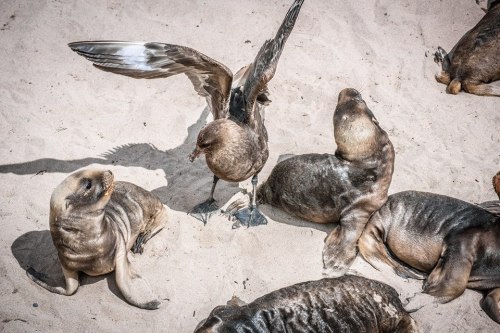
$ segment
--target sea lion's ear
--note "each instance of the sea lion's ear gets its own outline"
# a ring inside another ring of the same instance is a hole
[[[70,200],[69,199],[65,199],[65,209],[67,210],[71,204]]]
[[[371,118],[373,119],[371,119],[373,123],[377,124],[378,125],[379,124],[378,120],[374,117]]]
[[[226,304],[229,306],[243,306],[247,304],[247,303],[243,301],[239,298],[237,296],[233,296]]]

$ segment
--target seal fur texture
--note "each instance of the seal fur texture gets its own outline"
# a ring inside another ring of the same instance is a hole
[[[127,256],[129,250],[141,254],[144,244],[165,226],[167,219],[167,210],[155,195],[133,184],[126,182],[115,182],[111,171],[85,169],[69,175],[53,192],[50,204],[50,231],[62,267],[66,288],[50,286],[40,279],[39,273],[29,268],[27,274],[36,283],[52,292],[64,295],[73,295],[79,287],[79,272],[94,276],[106,274],[115,271],[116,284],[124,297],[130,304],[147,309],[157,309],[160,302],[153,297],[151,289],[146,281],[131,270]]]
[[[397,292],[391,287],[383,283],[357,276],[346,275],[339,278],[329,278],[296,284],[267,294],[246,305],[238,304],[233,299],[225,306],[217,306],[205,320],[200,323],[194,333],[239,332],[276,332],[420,332],[414,320],[403,308]]]
[[[446,196],[425,192],[407,191],[391,195],[385,205],[378,210],[370,219],[358,243],[360,253],[375,269],[381,262],[389,265],[397,275],[407,278],[426,278],[423,287],[423,292],[436,297],[440,303],[448,302],[458,297],[468,288],[485,291],[486,295],[481,303],[482,309],[494,320],[500,324],[500,313],[498,303],[500,299],[500,217],[476,205]]]
[[[330,270],[332,275],[343,275],[356,257],[356,243],[371,214],[383,205],[387,199],[389,186],[392,178],[395,153],[391,141],[363,100],[359,92],[349,87],[340,92],[333,118],[335,139],[337,146],[336,154],[309,154],[294,156],[279,163],[275,166],[266,182],[259,187],[257,196],[259,201],[282,209],[289,213],[309,221],[320,223],[337,223],[326,239],[323,254],[324,267]]]
[[[466,33],[458,42],[454,47],[451,52],[447,54],[443,48],[439,47],[435,55],[435,62],[441,64],[442,70],[436,77],[436,81],[447,85],[447,92],[453,94],[458,94],[461,90],[478,95],[500,96],[500,85],[491,83],[500,80],[500,1],[492,1],[488,3],[488,10],[482,19],[478,22],[476,26]]]

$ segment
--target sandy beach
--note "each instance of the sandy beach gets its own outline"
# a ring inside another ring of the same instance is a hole
[[[189,46],[225,64],[234,72],[252,61],[265,40],[274,36],[292,0],[208,1],[78,1],[74,0],[28,1],[13,0],[0,2],[0,183],[0,303],[0,332],[189,332],[216,307],[236,296],[247,302],[283,286],[323,278],[322,244],[331,227],[302,221],[269,206],[260,207],[270,223],[261,227],[231,229],[232,223],[222,214],[214,215],[206,225],[186,213],[209,195],[213,176],[202,158],[190,163],[187,157],[194,147],[199,130],[212,119],[204,98],[197,95],[185,75],[155,80],[138,80],[101,71],[67,47],[68,42],[87,40],[155,41]],[[306,0],[280,59],[276,74],[269,84],[271,104],[265,109],[265,122],[269,136],[270,157],[259,176],[264,181],[281,155],[309,153],[335,153],[332,118],[339,92],[348,86],[357,89],[390,137],[397,155],[390,193],[413,190],[439,193],[475,203],[498,199],[491,186],[491,178],[500,168],[500,98],[467,94],[449,95],[433,77],[439,70],[432,57],[438,45],[449,51],[468,29],[472,28],[484,14],[474,0],[330,1]],[[162,302],[159,310],[147,311],[128,305],[117,288],[112,274],[98,277],[81,276],[81,285],[75,295],[66,297],[50,293],[32,282],[26,275],[26,267],[36,268],[53,286],[65,284],[49,230],[49,202],[53,189],[72,172],[88,166],[111,170],[117,179],[132,182],[156,194],[171,211],[168,226],[147,244],[143,255],[129,255],[134,266],[149,283]],[[500,328],[478,306],[483,294],[468,289],[461,297],[447,304],[431,304],[412,314],[423,332],[500,332]],[[392,284],[403,300],[420,292],[422,281],[401,279],[390,271],[376,271],[359,256],[351,268],[358,274]],[[249,180],[238,184],[219,182],[214,196],[222,207],[252,188]]]

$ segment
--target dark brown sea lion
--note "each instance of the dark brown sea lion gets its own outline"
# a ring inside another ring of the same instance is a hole
[[[379,125],[375,117],[366,105],[361,96],[354,88],[341,90],[333,118],[335,139],[337,146],[336,154],[310,154],[295,156],[278,163],[274,168],[266,182],[258,188],[257,197],[260,202],[270,204],[306,220],[318,223],[338,223],[326,238],[323,253],[323,260],[326,268],[333,270],[335,274],[342,275],[356,258],[356,243],[371,214],[384,204],[392,177],[395,152],[387,134]]]
[[[472,94],[481,95],[500,96],[500,86],[491,83],[500,80],[500,1],[489,1],[487,12],[477,25],[465,34],[448,54],[440,46],[435,54],[435,62],[442,65],[442,70],[440,74],[436,75],[436,81],[447,85],[447,92],[453,94],[457,94],[462,90]]]
[[[357,276],[346,275],[339,278],[327,278],[320,280],[301,283],[277,290],[257,299],[251,303],[244,305],[237,304],[232,300],[225,306],[217,306],[203,322],[195,329],[195,333],[236,332],[260,333],[269,332],[301,332],[408,332],[420,332],[414,320],[403,308],[397,292],[391,287],[383,283]]]
[[[304,0],[295,0],[287,14],[274,39],[266,41],[258,53],[253,63],[239,71],[234,78],[230,70],[222,64],[191,48],[170,44],[98,41],[92,42],[77,42],[68,44],[72,49],[92,62],[100,69],[137,78],[152,78],[167,77],[182,73],[188,76],[198,94],[206,98],[214,118],[199,134],[196,147],[190,156],[192,162],[199,154],[205,154],[206,163],[214,174],[214,179],[209,199],[195,207],[192,213],[206,224],[210,212],[218,209],[213,196],[216,184],[219,179],[232,182],[239,182],[252,177],[253,191],[254,195],[258,176],[268,157],[268,139],[267,132],[260,114],[262,107],[270,102],[267,96],[267,84],[273,77],[284,45],[293,28]],[[234,215],[243,223],[249,225],[265,224],[268,220],[258,211],[255,198],[251,207]]]
[[[498,304],[500,300],[500,217],[495,215],[476,205],[446,196],[424,192],[408,191],[391,195],[388,200],[370,219],[358,243],[359,251],[366,260],[375,267],[380,263],[388,264],[398,275],[408,278],[420,278],[427,275],[422,291],[436,297],[439,302],[449,302],[462,294],[466,288],[481,290],[486,292],[486,296],[481,302],[481,307],[494,320],[500,324],[500,312]]]
[[[155,299],[147,282],[131,270],[127,256],[128,250],[141,253],[145,243],[165,226],[167,219],[167,210],[155,195],[133,184],[126,182],[114,182],[112,172],[87,169],[72,173],[53,192],[50,203],[50,229],[53,241],[58,253],[66,284],[65,288],[50,286],[41,280],[39,274],[31,268],[26,273],[36,283],[52,292],[64,295],[73,295],[79,287],[78,275],[80,271],[92,276],[102,275],[115,271],[116,285],[129,303],[141,308],[154,309],[158,308],[160,302]]]

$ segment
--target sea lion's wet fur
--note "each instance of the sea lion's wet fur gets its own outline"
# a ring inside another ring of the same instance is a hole
[[[370,219],[357,245],[363,257],[375,267],[381,262],[387,264],[399,275],[404,277],[421,278],[428,274],[422,291],[438,298],[440,302],[448,302],[460,296],[466,288],[483,290],[488,293],[482,303],[482,307],[491,318],[500,323],[500,314],[498,306],[500,298],[500,275],[500,217],[495,215],[476,205],[446,196],[424,192],[406,191],[389,196],[388,200]]]
[[[323,253],[323,259],[326,267],[332,269],[341,274],[349,267],[356,255],[356,242],[371,214],[386,202],[388,188],[392,178],[394,159],[394,150],[387,134],[381,127],[356,90],[352,89],[344,89],[339,95],[339,100],[334,115],[334,132],[337,148],[335,155],[327,154],[310,154],[295,156],[278,163],[273,169],[267,181],[258,188],[258,200],[262,203],[267,203],[307,220],[318,223],[339,223],[333,231],[328,235]]]
[[[404,310],[398,297],[398,293],[391,287],[383,283],[361,277],[347,275],[336,279],[328,278],[316,281],[301,283],[274,291],[246,305],[239,305],[232,301],[227,306],[219,306],[214,309],[206,320],[202,321],[194,333],[237,332],[384,332],[418,332],[418,328],[409,314]]]
[[[447,93],[456,94],[463,90],[470,93],[478,95],[485,95],[500,96],[500,86],[491,84],[491,82],[500,80],[500,1],[496,1],[488,5],[488,10],[482,19],[478,22],[476,26],[469,31],[462,37],[449,54],[440,47],[436,53],[435,61],[442,64],[442,72],[435,77],[437,81],[447,85]]]
[[[86,169],[68,176],[53,192],[50,205],[50,229],[53,241],[56,248],[66,281],[66,288],[49,286],[38,278],[37,273],[30,269],[27,275],[40,285],[53,292],[68,295],[75,293],[79,285],[78,272],[83,272],[92,276],[106,274],[115,270],[115,277],[118,287],[128,302],[142,308],[154,309],[158,307],[159,302],[151,298],[149,286],[140,276],[130,271],[127,255],[127,251],[141,252],[144,244],[155,234],[162,229],[167,221],[167,211],[158,198],[151,193],[133,184],[126,182],[114,182],[112,172]]]

